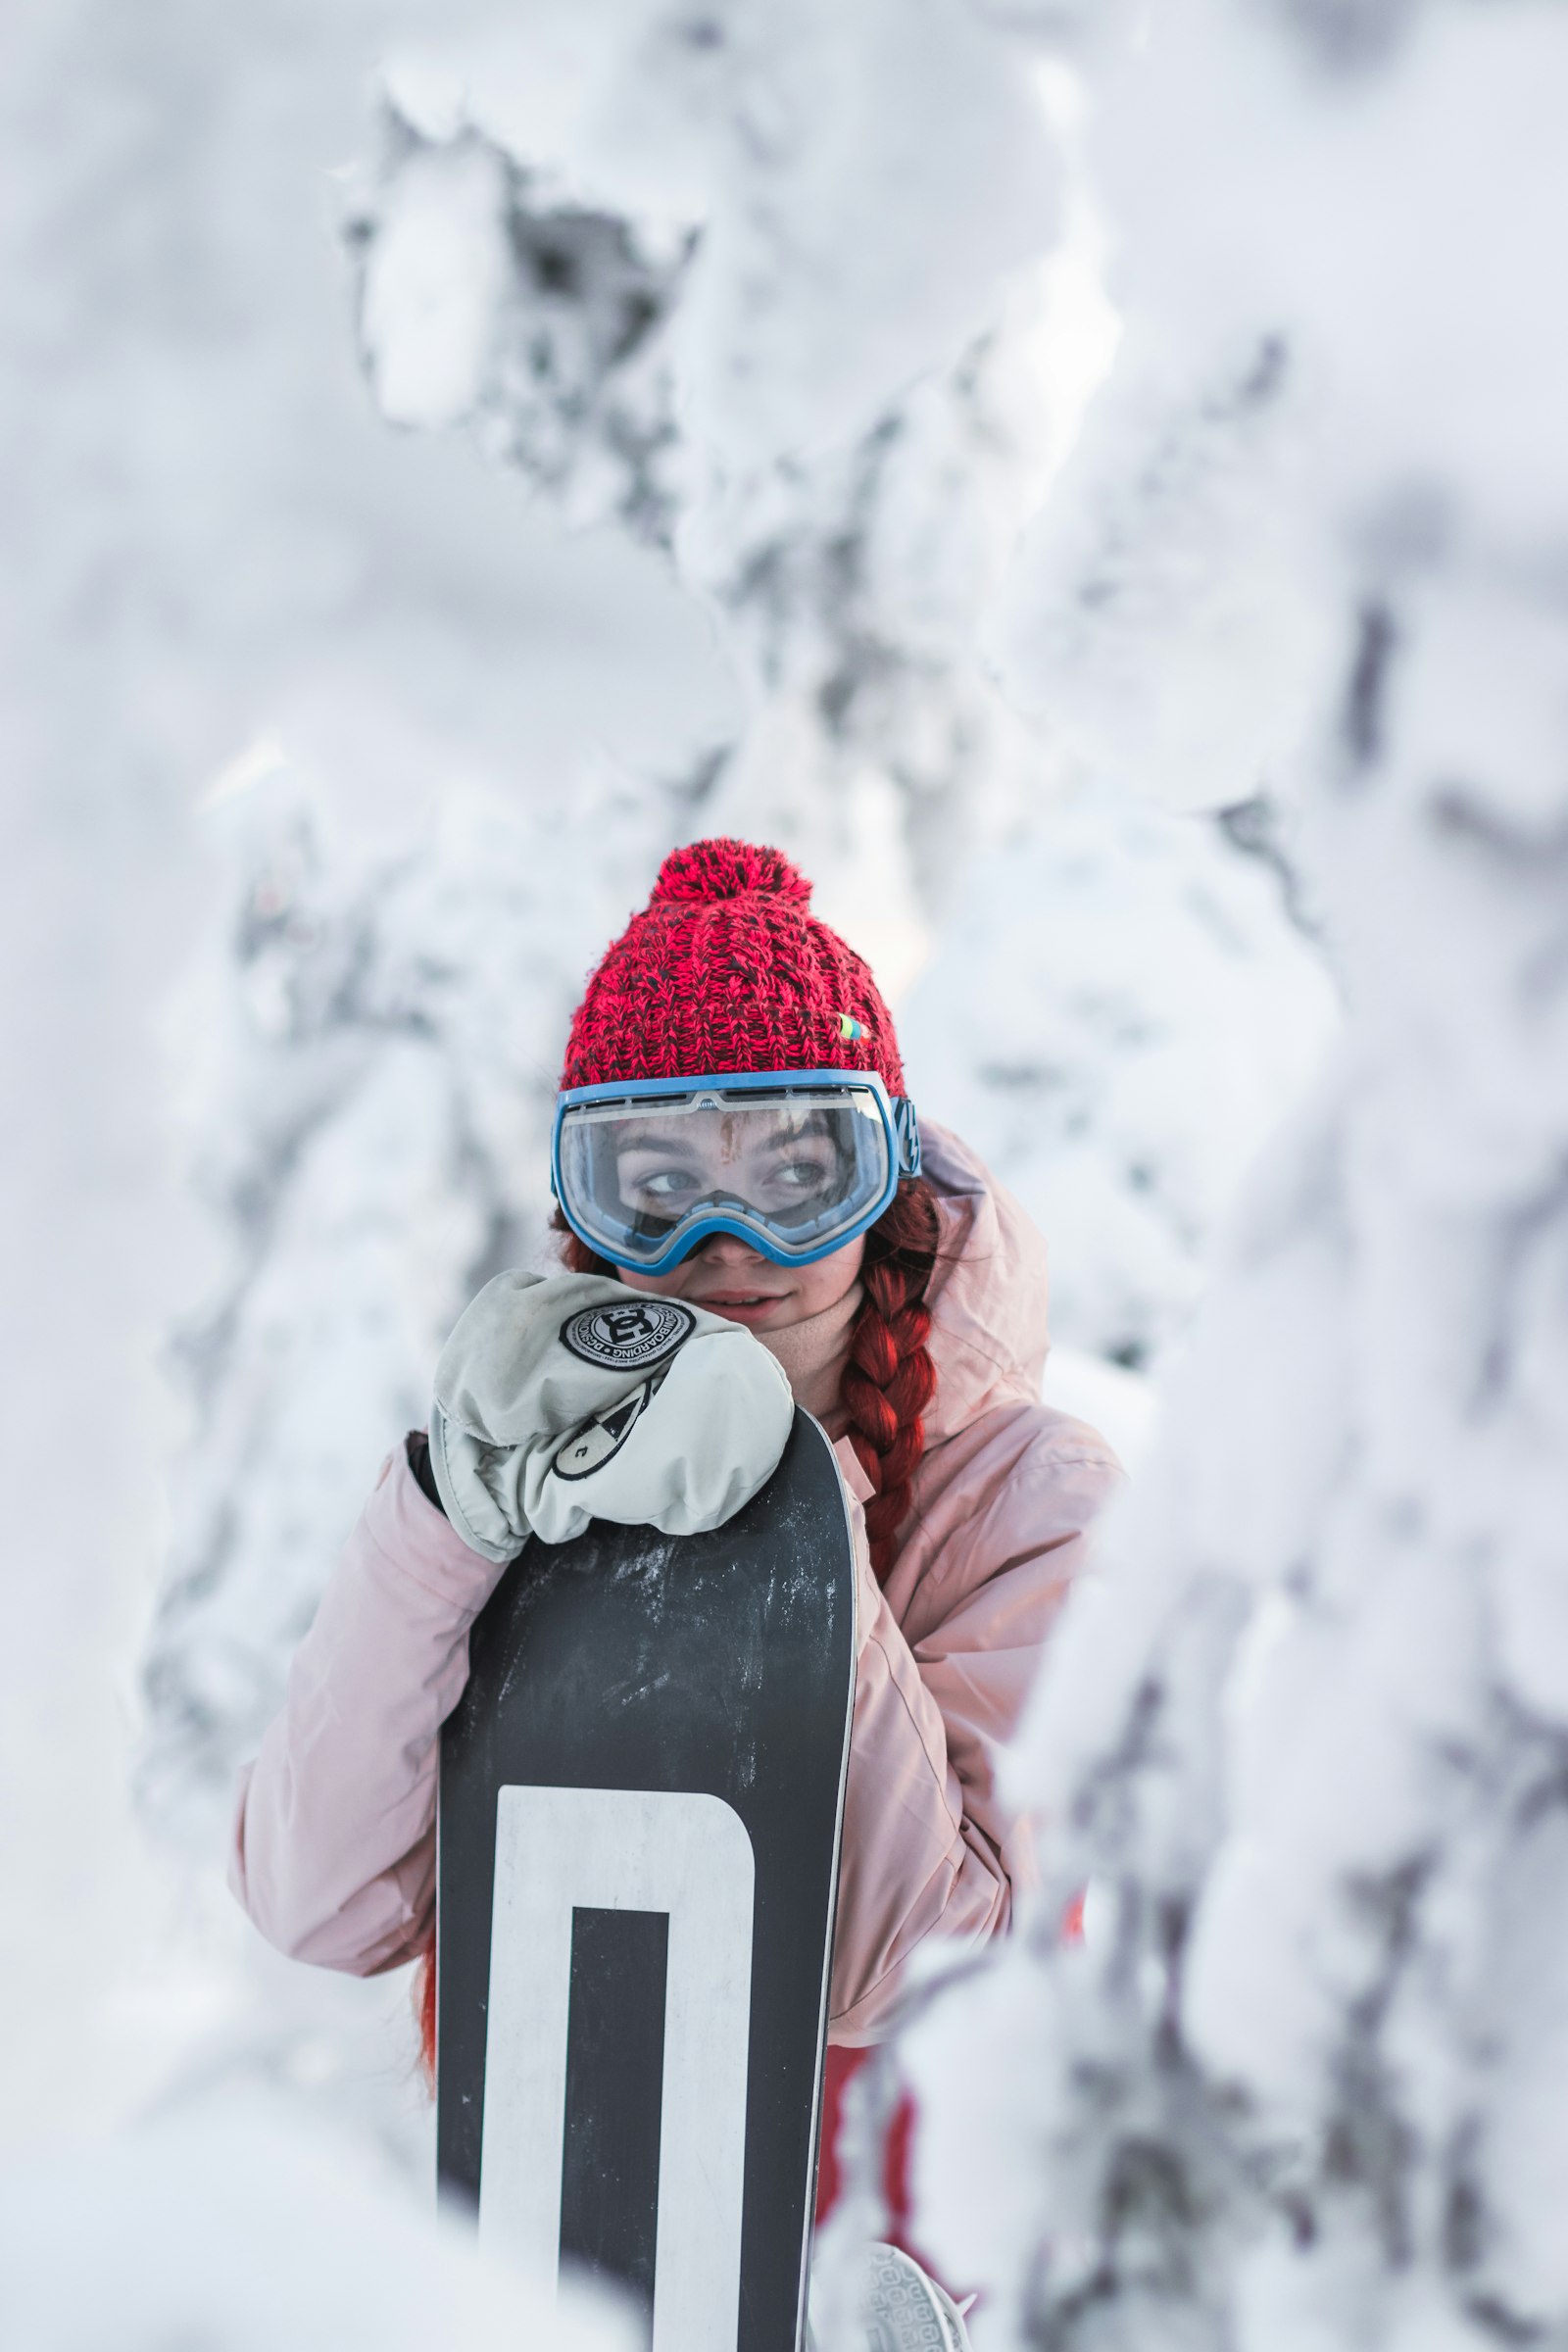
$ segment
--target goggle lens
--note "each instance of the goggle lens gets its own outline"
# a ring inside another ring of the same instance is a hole
[[[882,1105],[869,1088],[737,1094],[695,1088],[689,1095],[571,1105],[563,1112],[557,1153],[563,1203],[578,1234],[618,1261],[653,1265],[678,1253],[683,1229],[694,1244],[707,1230],[739,1229],[783,1261],[813,1256],[877,1214],[896,1185],[895,1146]]]

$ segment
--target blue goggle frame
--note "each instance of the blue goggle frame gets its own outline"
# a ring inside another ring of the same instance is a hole
[[[907,1096],[891,1097],[881,1077],[875,1072],[834,1069],[727,1073],[605,1083],[563,1090],[557,1100],[551,1142],[551,1187],[570,1226],[591,1250],[633,1272],[663,1273],[715,1232],[735,1235],[774,1262],[787,1266],[806,1266],[835,1252],[874,1224],[891,1202],[902,1180],[920,1175],[921,1152],[915,1105]],[[724,1094],[816,1092],[851,1088],[870,1094],[881,1117],[888,1144],[889,1176],[879,1197],[819,1247],[801,1252],[770,1246],[762,1220],[745,1222],[718,1209],[678,1227],[666,1251],[655,1258],[628,1254],[610,1246],[603,1235],[585,1231],[574,1218],[563,1179],[560,1147],[567,1114],[575,1107],[678,1098],[709,1091]]]

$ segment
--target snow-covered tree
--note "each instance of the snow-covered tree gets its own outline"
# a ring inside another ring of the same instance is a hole
[[[945,0],[922,7],[923,52],[893,9],[713,10],[703,22],[642,0],[568,37],[546,10],[506,42],[389,70],[382,153],[353,222],[364,252],[361,332],[376,396],[399,421],[467,425],[582,523],[612,518],[672,553],[680,577],[713,618],[740,689],[742,722],[690,763],[687,830],[733,830],[784,842],[818,880],[822,909],[845,923],[893,977],[918,960],[922,934],[965,845],[1015,794],[1035,755],[981,664],[973,624],[1072,414],[1072,368],[1051,368],[1047,321],[1106,334],[1081,271],[1054,278],[1040,266],[1054,236],[1058,165],[1015,55]],[[994,178],[982,198],[962,165],[989,141]],[[945,110],[957,100],[968,143],[955,143]]]
[[[503,36],[399,58],[386,73],[383,144],[352,219],[363,258],[360,321],[368,373],[389,416],[421,426],[465,424],[585,522],[612,516],[673,552],[680,576],[712,612],[747,700],[743,728],[694,775],[710,830],[737,826],[782,840],[826,881],[855,863],[857,805],[891,789],[919,905],[939,904],[955,849],[1022,754],[1018,726],[982,670],[973,623],[1071,419],[1080,376],[1110,331],[1083,277],[1043,271],[1061,215],[1059,145],[1029,79],[1027,55],[956,0],[799,0],[783,10],[729,0],[695,14],[669,0],[620,0],[592,14],[554,0]],[[907,877],[895,870],[882,886],[893,911]]]
[[[1050,1890],[1005,1958],[934,2007],[918,2054],[930,2114],[922,2228],[955,2269],[992,2281],[991,2343],[1260,2352],[1457,2352],[1568,2339],[1568,349],[1561,323],[1568,20],[1549,7],[1176,0],[1150,18],[1053,11],[1094,97],[1093,176],[1118,238],[1124,351],[1062,491],[1062,533],[1043,515],[1011,608],[1008,662],[1089,737],[1172,765],[1254,758],[1285,708],[1304,736],[1297,849],[1350,1008],[1334,1063],[1252,1184],[1166,1397],[1161,1448],[1052,1646],[1017,1770],[1045,1821]],[[1089,1883],[1088,1944],[1058,1941],[1064,1905]],[[1289,451],[1258,419],[1296,406]]]
[[[917,1100],[930,1084],[933,1107],[963,1134],[1037,1218],[1052,1247],[1052,1331],[1074,1348],[1142,1370],[1182,1330],[1208,1271],[1211,1242],[1243,1172],[1316,1067],[1338,1019],[1335,994],[1319,954],[1284,916],[1278,872],[1233,849],[1216,826],[1103,781],[1050,799],[969,865],[936,951],[901,1014],[901,1038]]]

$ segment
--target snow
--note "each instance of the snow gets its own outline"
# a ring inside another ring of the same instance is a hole
[[[1026,62],[954,0],[864,0],[854,12],[811,0],[774,11],[723,0],[697,19],[662,0],[618,0],[587,21],[564,0],[533,7],[526,28],[393,54],[385,82],[397,115],[421,140],[451,147],[475,130],[562,205],[633,217],[657,249],[700,230],[686,292],[666,341],[674,407],[694,447],[736,471],[846,444],[872,427],[895,396],[992,323],[1008,272],[1034,262],[1053,239],[1061,179]],[[429,172],[431,157],[417,152],[394,172],[394,185]],[[973,201],[982,173],[988,200]]]
[[[230,1241],[190,1193],[169,1098],[199,1080],[165,1045],[167,1004],[189,972],[213,973],[207,925],[238,889],[195,806],[219,775],[303,774],[361,855],[416,844],[453,787],[548,812],[590,763],[673,767],[729,712],[731,693],[704,623],[638,550],[603,537],[571,540],[460,447],[391,433],[368,401],[353,363],[350,275],[336,243],[341,198],[329,172],[365,134],[367,79],[388,20],[370,5],[314,13],[274,0],[237,14],[22,0],[5,14],[0,164],[9,338],[0,395],[6,578],[0,624],[0,760],[7,781],[6,857],[0,870],[0,1055],[9,1118],[3,1187],[9,1363],[4,1415],[10,1611],[1,1673],[0,2149],[106,2128],[172,2078],[251,2052],[264,2074],[286,2075],[295,2048],[331,2046],[333,2076],[370,2134],[416,2116],[403,1985],[342,1986],[270,1966],[224,1891],[213,1846],[192,1876],[152,1847],[129,1782],[145,1730],[138,1658],[183,1496],[168,1485],[183,1428],[165,1378],[167,1337],[227,1292]]]
[[[1042,1386],[1043,1402],[1087,1423],[1106,1439],[1130,1475],[1136,1476],[1154,1436],[1156,1396],[1148,1379],[1094,1355],[1053,1344]]]
[[[1149,1364],[1183,1326],[1201,1286],[1209,1243],[1245,1171],[1315,1071],[1339,1023],[1337,998],[1316,950],[1284,919],[1277,876],[1199,815],[1166,812],[1110,782],[1085,785],[1039,809],[969,865],[940,944],[901,1010],[901,1040],[915,1101],[936,1103],[1035,1217],[1051,1242],[1053,1332],[1072,1347],[1134,1367]]]
[[[1089,415],[1075,463],[1022,536],[1017,562],[989,613],[988,644],[1013,701],[1037,718],[1054,720],[1085,763],[1130,779],[1139,793],[1177,809],[1224,808],[1290,782],[1314,703],[1330,674],[1335,648],[1313,549],[1298,526],[1296,501],[1305,478],[1306,449],[1320,398],[1294,347],[1268,328],[1225,333],[1194,381],[1183,344],[1135,312],[1118,344],[1113,374]]]
[[[1103,22],[1075,45],[1091,92],[1091,173],[1106,210],[1128,326],[1102,407],[1060,481],[1063,538],[1041,515],[1010,592],[1007,656],[1088,762],[1133,771],[1177,808],[1206,764],[1227,780],[1275,758],[1304,897],[1344,984],[1346,1032],[1232,1210],[1200,1306],[1165,1367],[1154,1446],[1047,1656],[1013,1775],[1041,1815],[1050,1874],[1032,1929],[924,2027],[913,2060],[930,2120],[918,2226],[953,2271],[993,2282],[982,2344],[1451,2347],[1550,2337],[1564,2327],[1560,1556],[1565,1486],[1563,894],[1566,469],[1546,421],[1568,393],[1557,280],[1568,184],[1542,98],[1568,56],[1561,20],[1541,8],[1309,11],[1190,0],[1129,39]],[[1236,354],[1274,339],[1298,407],[1287,463],[1268,457],[1250,408],[1171,470],[1149,453],[1184,449]],[[1279,674],[1308,716],[1295,757],[1271,746],[1250,676],[1225,695],[1215,615],[1277,612]],[[1096,1926],[1086,1948],[1055,1943],[1062,1902],[1088,1881]],[[1233,472],[1277,511],[1258,518],[1225,484]]]
[[[379,147],[362,167],[352,209],[363,270],[362,333],[372,382],[431,367],[420,300],[399,302],[411,218],[467,249],[462,283],[485,283],[498,238],[512,257],[485,333],[464,329],[453,380],[481,342],[488,353],[466,418],[478,444],[550,493],[576,522],[612,518],[672,552],[679,579],[712,616],[740,694],[738,713],[686,769],[699,828],[778,836],[825,885],[876,889],[883,925],[907,932],[942,895],[947,861],[1034,758],[986,674],[975,633],[976,613],[1004,570],[1020,518],[1070,433],[1109,329],[1087,273],[1051,267],[1068,153],[1023,54],[952,0],[921,0],[921,38],[886,0],[847,12],[809,0],[785,11],[721,6],[699,21],[655,0],[629,0],[587,23],[564,6],[533,10],[527,27],[392,56]],[[855,844],[891,795],[911,862],[907,887],[866,871]],[[470,165],[481,155],[498,167],[492,217],[469,218]],[[455,173],[445,226],[430,218]],[[993,201],[973,198],[980,156]]]
[[[9,2352],[167,2352],[172,2345],[201,2345],[205,2352],[333,2352],[341,2345],[373,2342],[385,2352],[427,2352],[436,2345],[550,2344],[553,2352],[630,2352],[640,2337],[633,2320],[606,2295],[566,2283],[554,2308],[536,2283],[480,2258],[471,2230],[436,2215],[349,2145],[305,2131],[281,2104],[252,2095],[218,2114],[201,2108],[154,2120],[105,2148],[76,2147],[0,2179],[0,2288]]]
[[[828,0],[805,0],[790,11],[734,10],[717,15],[720,42],[734,25],[734,84],[690,301],[674,339],[676,396],[693,437],[736,470],[844,443],[873,425],[894,395],[965,348],[995,318],[1005,275],[1053,242],[1060,182],[1041,111],[1018,60],[956,0],[868,0],[852,12]],[[988,201],[972,201],[982,175]]]
[[[538,7],[503,22],[267,3],[238,20],[50,2],[8,19],[3,208],[19,302],[0,459],[24,588],[6,617],[8,1102],[24,1107],[6,1196],[20,1340],[6,1397],[17,1600],[0,1689],[6,1779],[6,2148],[106,2133],[159,2095],[146,2136],[51,2157],[2,2200],[37,2341],[254,2340],[247,2312],[296,2337],[357,2290],[382,2333],[431,2336],[429,2295],[504,2294],[368,2188],[339,2223],[333,2134],[423,2182],[430,2152],[402,1983],[335,1983],[261,1951],[218,1885],[228,1790],[379,1455],[416,1419],[441,1334],[484,1275],[545,1247],[544,1132],[566,1011],[672,840],[727,828],[784,842],[895,987],[917,1101],[966,1133],[1042,1218],[1054,1254],[1052,1402],[1102,1424],[1141,1474],[1058,1633],[1011,1772],[1041,1815],[1048,1883],[1035,1921],[921,2026],[923,2239],[986,2298],[979,2344],[1475,2347],[1568,2325],[1561,1781],[1568,1709],[1564,1584],[1563,623],[1562,22],[1546,8],[1172,0],[1166,11],[894,7]],[[239,2111],[262,2079],[318,2153],[257,2140]],[[1054,1923],[1090,1882],[1091,1939],[1059,1951]],[[63,2247],[113,2247],[99,2283]]]
[[[506,267],[500,224],[505,174],[492,151],[466,145],[425,151],[412,159],[391,201],[376,260],[366,275],[361,318],[368,348],[376,355],[373,375],[379,406],[397,423],[433,428],[453,423],[472,407],[484,370],[491,320]]]

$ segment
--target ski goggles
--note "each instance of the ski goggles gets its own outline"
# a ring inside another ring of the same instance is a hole
[[[914,1106],[906,1097],[892,1098],[876,1074],[819,1070],[618,1082],[565,1090],[558,1100],[552,1147],[552,1187],[570,1227],[594,1251],[628,1269],[653,1274],[673,1266],[712,1234],[734,1234],[777,1264],[806,1265],[839,1249],[870,1226],[890,1203],[902,1178],[919,1174],[920,1152]]]

